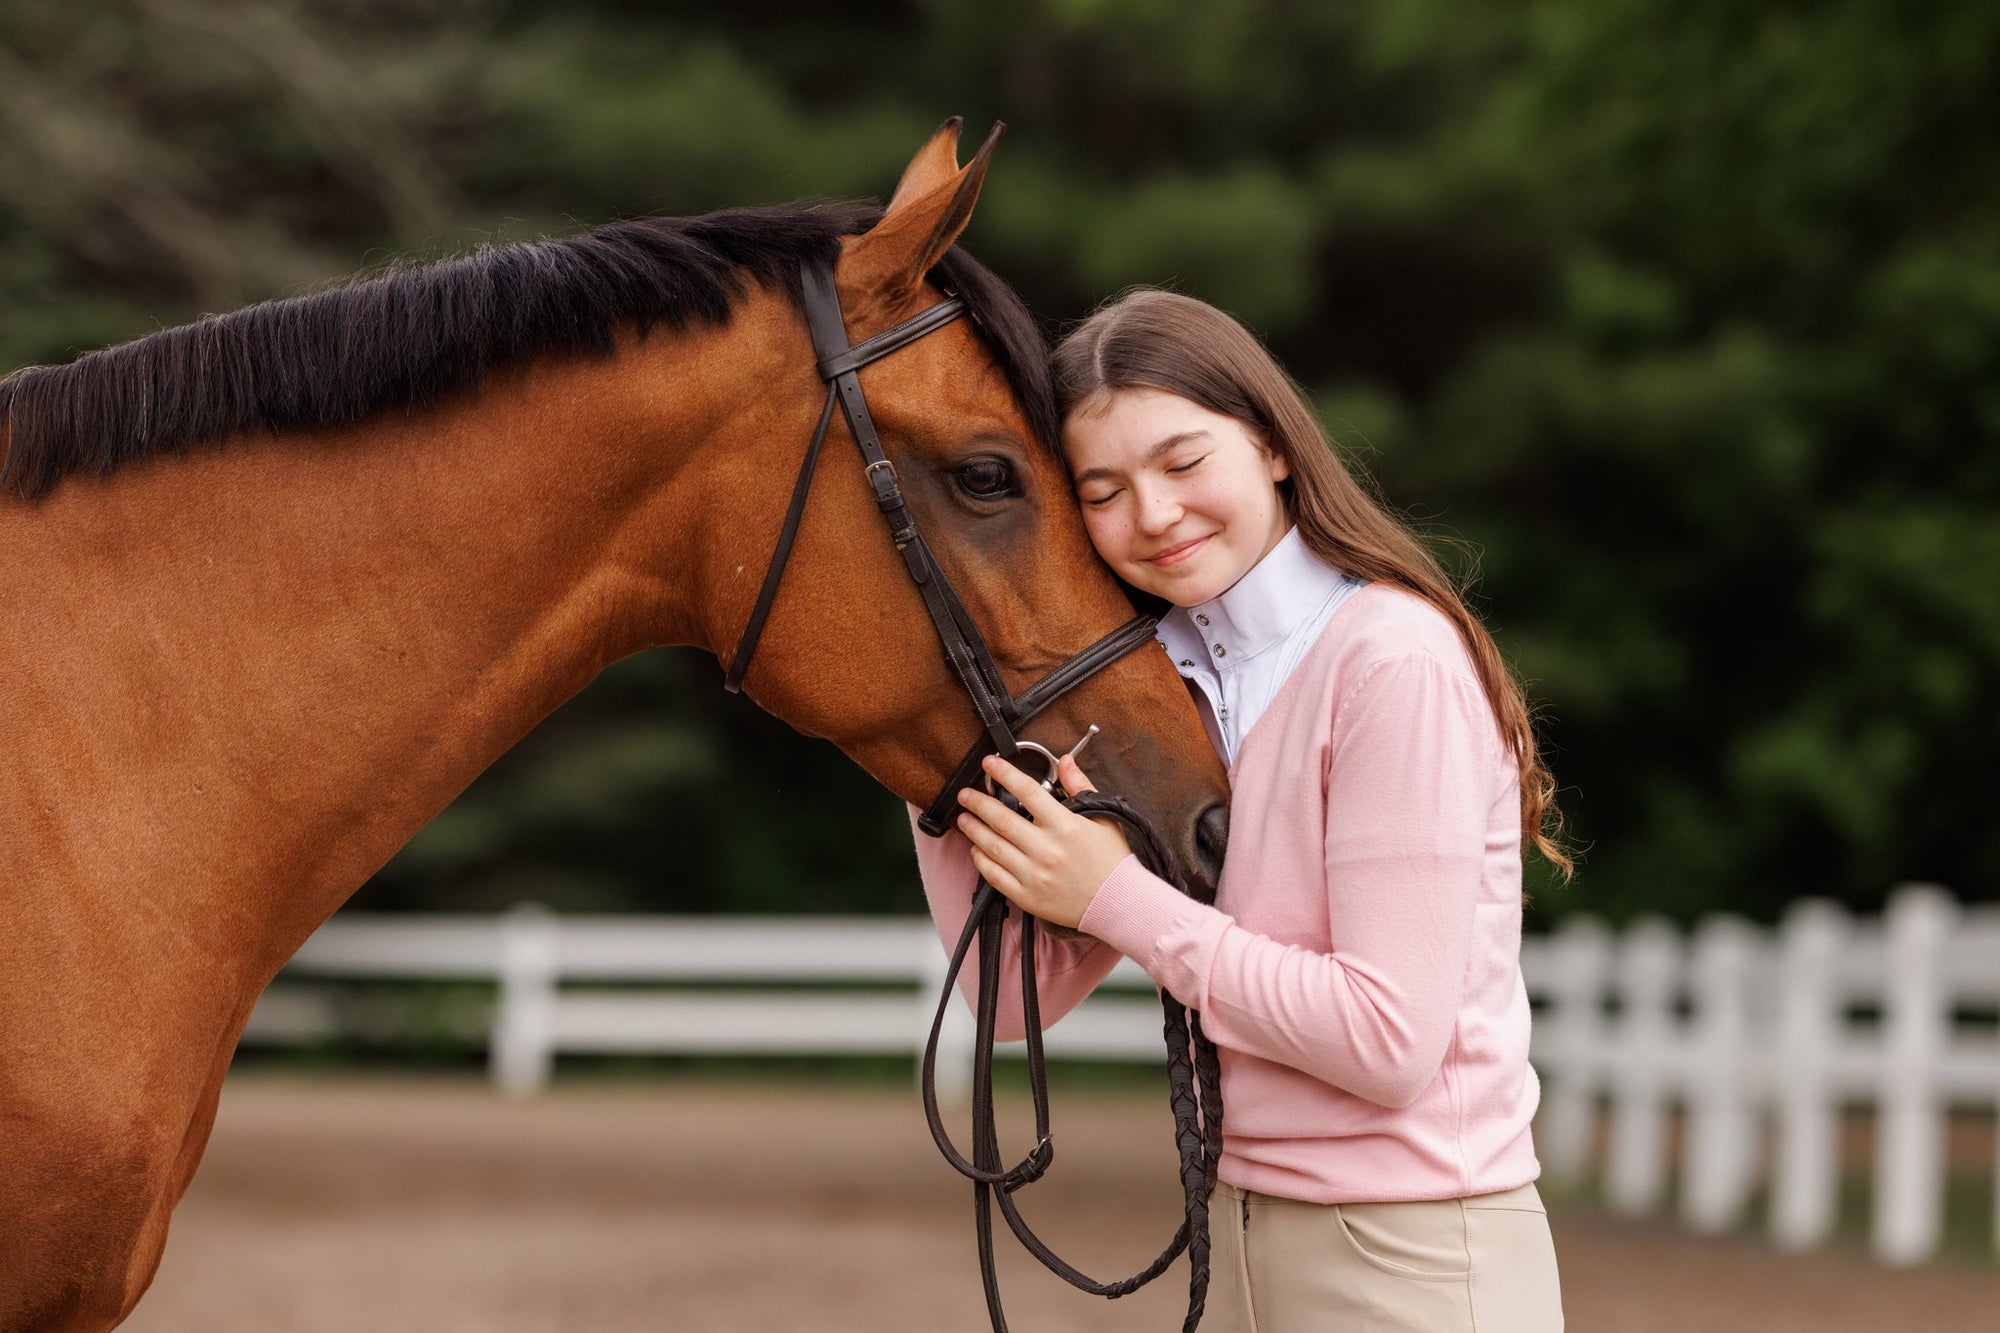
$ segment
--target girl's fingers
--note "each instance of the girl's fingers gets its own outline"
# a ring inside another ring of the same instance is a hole
[[[977,811],[967,811],[958,816],[957,826],[972,844],[975,852],[993,860],[1011,865],[1023,864],[1028,860],[1027,852],[1008,837],[1012,829],[994,827],[983,819]],[[1033,829],[1007,810],[1006,815],[1025,829]]]
[[[1060,781],[1063,788],[1072,794],[1096,790],[1094,784],[1084,773],[1076,759],[1069,755],[1063,755],[1060,761],[1058,771]]]
[[[977,789],[965,788],[958,793],[962,810],[1001,839],[1017,846],[1025,847],[1038,833],[1036,826],[997,798]]]
[[[1019,881],[1007,868],[994,861],[975,846],[972,856],[974,866],[981,876],[997,890],[1011,901],[1018,901],[1022,891]]]
[[[975,848],[973,852],[973,863],[980,876],[1005,898],[1024,911],[1034,913],[1037,907],[1028,900],[1026,887],[1019,875]]]
[[[959,791],[959,798],[962,809],[972,814],[984,823],[1000,831],[1009,830],[1012,822],[1026,826],[1028,822],[997,798],[981,790],[973,788],[964,788]]]
[[[996,756],[989,756],[983,762],[984,770],[1011,793],[1037,822],[1044,823],[1068,813],[1052,794],[1011,763]]]

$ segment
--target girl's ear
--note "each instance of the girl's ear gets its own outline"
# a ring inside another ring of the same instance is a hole
[[[1291,476],[1291,467],[1288,455],[1274,443],[1274,431],[1240,418],[1233,418],[1241,425],[1252,441],[1265,454],[1267,467],[1271,480],[1275,483],[1286,481]]]

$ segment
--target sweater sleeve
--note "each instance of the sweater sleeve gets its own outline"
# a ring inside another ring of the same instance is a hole
[[[910,810],[918,866],[931,914],[947,956],[953,951],[971,913],[972,897],[978,881],[968,839],[954,829],[935,839],[915,828],[920,813],[913,805]],[[1036,970],[1040,1020],[1045,1030],[1078,1005],[1117,964],[1120,953],[1099,940],[1057,941],[1041,930],[1036,939]],[[1020,997],[1021,955],[1020,913],[1011,911],[1003,935],[1001,958],[1002,976],[996,1020],[996,1038],[1002,1041],[1025,1040],[1026,1028]],[[959,975],[959,986],[968,1006],[976,1006],[979,981],[978,949],[975,943]]]
[[[1295,1068],[1368,1100],[1394,1108],[1411,1104],[1439,1073],[1461,1008],[1485,848],[1485,830],[1504,753],[1489,706],[1477,681],[1419,648],[1377,662],[1334,708],[1327,777],[1323,866],[1269,867],[1267,873],[1318,878],[1325,893],[1332,948],[1324,953],[1249,932],[1223,912],[1191,902],[1129,860],[1112,873],[1083,917],[1082,928],[1132,955],[1164,987],[1201,1013],[1206,1030],[1222,1045]],[[1287,892],[1285,884],[1257,883],[1234,889],[1248,895]]]

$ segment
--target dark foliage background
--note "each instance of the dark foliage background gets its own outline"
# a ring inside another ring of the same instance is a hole
[[[1536,912],[1774,912],[1802,892],[1873,907],[1898,880],[1936,879],[1969,899],[2000,896],[1994,735],[2000,683],[2000,8],[1980,0],[1848,0],[1703,6],[1667,0],[1038,0],[1034,4],[622,3],[618,0],[0,1],[0,368],[49,360],[407,253],[434,254],[632,215],[814,196],[883,196],[921,137],[948,113],[1011,126],[969,240],[1055,327],[1127,283],[1168,283],[1229,307],[1270,339],[1356,461],[1479,573],[1480,604],[1538,700],[1583,872],[1567,889],[1536,873]],[[358,896],[366,907],[492,908],[529,895],[564,910],[870,911],[916,909],[902,810],[826,747],[798,740],[720,691],[712,662],[668,651],[621,663],[479,783]]]

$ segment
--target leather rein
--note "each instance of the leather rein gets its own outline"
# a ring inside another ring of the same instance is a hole
[[[1046,1173],[1053,1156],[1035,966],[1037,918],[1021,914],[1021,990],[1037,1143],[1014,1167],[1002,1167],[993,1107],[993,1062],[1003,935],[1010,904],[982,878],[975,891],[971,915],[955,947],[923,1061],[922,1096],[931,1132],[947,1162],[973,1181],[982,1281],[993,1330],[1006,1333],[993,1252],[993,1203],[1026,1249],[1052,1271],[1080,1289],[1115,1299],[1158,1277],[1184,1249],[1191,1255],[1190,1298],[1183,1333],[1193,1333],[1205,1306],[1208,1278],[1206,1213],[1222,1145],[1218,1057],[1195,1015],[1162,990],[1171,1098],[1185,1199],[1183,1224],[1166,1250],[1142,1271],[1119,1282],[1099,1283],[1063,1261],[1028,1228],[1013,1200],[1015,1191]],[[1043,746],[1018,739],[1016,732],[1066,693],[1154,638],[1155,619],[1139,615],[1071,658],[1017,696],[1009,691],[984,639],[918,529],[875,428],[859,380],[858,371],[967,313],[963,300],[953,295],[857,345],[849,342],[830,263],[808,265],[801,274],[804,311],[827,396],[800,467],[791,500],[758,596],[727,669],[724,688],[738,692],[765,627],[796,537],[837,402],[861,453],[866,478],[944,649],[980,720],[982,733],[918,820],[925,834],[942,836],[958,811],[958,792],[982,777],[981,762],[988,753],[1014,759],[1024,750],[1036,753],[1049,769],[1045,783],[1074,811],[1121,822],[1135,853],[1152,872],[1171,878],[1171,865],[1154,830],[1124,801],[1095,791],[1066,796],[1056,786],[1056,756]],[[970,1161],[957,1150],[942,1122],[934,1084],[938,1041],[958,976],[976,940],[979,947],[973,1087],[973,1154]]]

